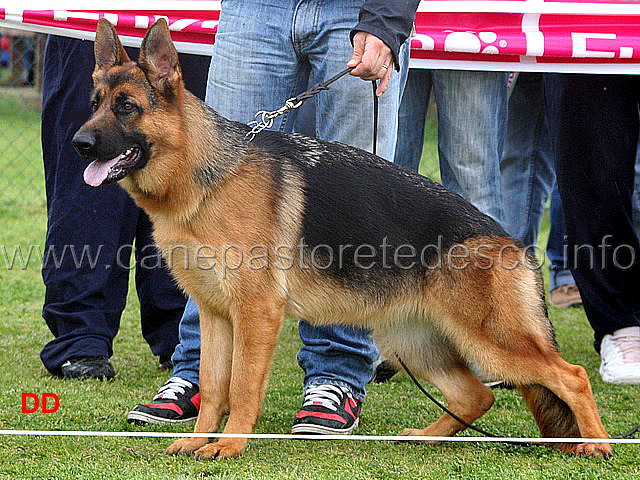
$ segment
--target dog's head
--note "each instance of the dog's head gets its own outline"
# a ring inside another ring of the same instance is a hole
[[[94,186],[115,182],[122,179],[132,172],[144,168],[152,157],[155,146],[166,141],[167,129],[162,123],[171,122],[172,112],[176,114],[184,90],[177,52],[171,40],[167,23],[163,18],[158,21],[146,32],[140,51],[140,57],[137,63],[130,60],[119,39],[115,28],[106,19],[101,18],[98,23],[94,50],[96,63],[93,75],[94,87],[91,98],[92,116],[75,134],[72,141],[74,147],[82,157],[95,159],[85,170],[84,179],[87,184]],[[160,116],[149,113],[163,111]]]

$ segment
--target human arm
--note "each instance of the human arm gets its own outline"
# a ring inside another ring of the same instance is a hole
[[[400,65],[398,60],[400,48],[411,32],[419,0],[399,0],[391,2],[387,0],[366,0],[360,12],[358,23],[351,32],[351,37],[354,48],[353,55],[347,65],[355,68],[350,74],[366,80],[381,80],[377,93],[379,97],[386,89],[392,74],[392,64],[399,71]]]

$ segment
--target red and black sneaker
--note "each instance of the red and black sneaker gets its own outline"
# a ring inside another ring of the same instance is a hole
[[[197,418],[200,405],[200,398],[199,387],[184,379],[177,377],[171,377],[159,390],[157,395],[153,399],[151,403],[144,405],[140,404],[135,406],[128,414],[127,419],[128,423],[145,424],[184,424],[194,422]]]
[[[313,385],[306,390],[303,405],[294,422],[292,428],[292,434],[341,434],[348,435],[358,426],[362,403],[355,399],[349,390],[342,386],[328,385]]]

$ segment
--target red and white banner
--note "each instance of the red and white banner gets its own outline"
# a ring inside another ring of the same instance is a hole
[[[640,1],[612,0],[422,0],[416,18],[416,35],[412,40],[411,67],[416,68],[444,68],[490,70],[614,73],[640,74]],[[126,45],[139,46],[146,29],[160,17],[166,18],[178,50],[187,53],[209,54],[215,39],[221,5],[219,1],[134,0],[130,1],[95,1],[87,2],[54,0],[47,2],[22,1],[20,7],[0,6],[0,26],[93,40],[98,19],[105,16],[114,24]]]

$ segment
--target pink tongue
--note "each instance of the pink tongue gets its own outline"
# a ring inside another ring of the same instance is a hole
[[[84,179],[85,183],[93,187],[99,187],[105,180],[109,173],[110,167],[117,163],[120,157],[119,156],[111,160],[104,162],[96,160],[91,163],[84,171]]]

